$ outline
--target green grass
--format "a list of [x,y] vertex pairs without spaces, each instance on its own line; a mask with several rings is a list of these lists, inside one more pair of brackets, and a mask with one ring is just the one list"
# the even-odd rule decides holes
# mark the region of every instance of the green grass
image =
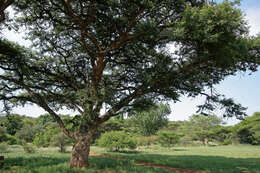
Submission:
[[[187,169],[208,171],[212,173],[260,173],[260,146],[254,146],[240,145],[238,146],[228,146],[206,147],[175,148],[171,149],[162,148],[158,146],[154,146],[150,149],[143,150],[139,154],[123,153],[119,153],[107,152],[103,151],[104,154],[112,155],[124,158],[131,160],[135,160],[154,163],[163,165],[168,166]],[[98,149],[96,151],[102,153],[102,150]]]
[[85,169],[80,169],[70,168],[69,165],[70,153],[59,153],[58,149],[54,148],[44,149],[38,149],[37,153],[29,154],[24,153],[24,152],[20,146],[11,146],[8,153],[4,153],[5,159],[5,164],[3,169],[0,169],[0,173],[115,173],[119,172],[126,173],[140,173],[138,172],[147,173],[158,173],[160,172],[165,173],[169,173],[170,171],[160,169],[156,168],[145,167],[136,165],[133,161],[129,160],[119,160],[107,158],[100,158],[90,157],[89,159],[91,166]]
[[12,146],[9,148],[9,152],[0,154],[5,156],[5,164],[4,168],[0,170],[1,173],[86,173],[132,173],[165,173],[170,171],[157,168],[139,166],[135,164],[135,160],[154,163],[179,168],[196,170],[209,171],[212,173],[260,173],[260,146],[254,146],[240,145],[238,146],[228,146],[206,147],[173,148],[173,149],[162,148],[158,146],[154,146],[150,148],[132,152],[131,151],[118,153],[112,152],[106,152],[103,148],[93,147],[91,148],[92,152],[125,158],[128,160],[119,160],[107,158],[99,158],[91,157],[89,158],[91,166],[85,169],[73,169],[69,167],[70,153],[59,153],[57,148],[39,149],[33,154],[26,154],[20,146]]

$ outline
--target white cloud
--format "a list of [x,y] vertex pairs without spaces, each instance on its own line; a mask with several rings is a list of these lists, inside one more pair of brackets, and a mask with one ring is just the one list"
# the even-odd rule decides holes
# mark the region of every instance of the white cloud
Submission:
[[246,15],[246,19],[248,20],[250,28],[250,35],[255,35],[259,33],[260,33],[260,8],[250,8],[246,10],[245,11]]

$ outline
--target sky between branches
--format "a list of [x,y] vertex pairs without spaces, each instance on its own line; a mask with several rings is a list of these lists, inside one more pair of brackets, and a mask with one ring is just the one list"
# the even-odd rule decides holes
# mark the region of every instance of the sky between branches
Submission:
[[[226,95],[229,98],[233,98],[237,102],[242,104],[243,106],[248,107],[247,114],[251,115],[255,112],[260,111],[260,104],[259,100],[260,96],[260,88],[259,90],[260,82],[260,71],[248,76],[248,73],[238,73],[237,76],[232,76],[226,79],[222,82],[216,87],[219,92]],[[203,103],[204,99],[200,97],[193,99],[185,97],[181,97],[181,102],[175,103],[170,103],[171,105],[172,112],[170,116],[170,120],[187,120],[191,114],[195,114],[197,109],[196,105]],[[244,13],[250,27],[250,35],[255,35],[260,33],[260,0],[243,0],[240,7]],[[15,109],[14,112],[23,115],[31,116],[36,117],[46,112],[44,110],[36,106],[25,106],[27,107],[19,108]],[[8,31],[3,31],[4,35],[8,40],[17,42],[21,45],[27,45],[31,43],[22,39],[22,33],[16,33]],[[225,119],[229,125],[235,124],[239,121],[234,118],[229,119]],[[216,114],[221,116],[221,111],[217,111]],[[67,111],[62,111],[63,114],[70,113]],[[224,0],[217,0],[218,3]]]

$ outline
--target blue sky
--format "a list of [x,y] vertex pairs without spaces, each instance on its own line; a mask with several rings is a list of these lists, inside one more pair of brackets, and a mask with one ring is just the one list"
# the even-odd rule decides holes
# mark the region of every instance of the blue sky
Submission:
[[[260,98],[260,71],[259,71],[250,75],[243,73],[238,73],[235,77],[233,76],[229,77],[222,82],[216,87],[219,92],[225,94],[227,97],[232,98],[237,102],[242,104],[243,106],[248,107],[247,114],[252,116],[253,112],[260,111],[260,101],[258,101]],[[182,97],[181,102],[175,103],[176,104],[171,103],[172,113],[170,116],[170,120],[187,120],[190,115],[196,113],[196,105],[203,103],[203,98],[200,97],[193,99]],[[243,11],[248,22],[250,26],[250,35],[255,35],[260,32],[260,0],[246,0],[242,1],[240,7]],[[20,114],[34,116],[38,116],[44,113],[43,109],[39,108],[35,106],[27,106],[29,107],[15,109],[15,112]],[[12,33],[5,33],[6,37],[10,40],[25,44],[25,42],[20,38],[16,35]],[[235,118],[225,120],[230,124],[234,124],[238,122]],[[224,0],[218,0],[219,3]],[[221,113],[216,113],[221,116]],[[61,113],[67,113],[66,111]]]
[[[246,112],[248,115],[252,115],[255,111],[260,111],[260,71],[256,72],[251,75],[248,75],[248,73],[239,73],[235,76],[231,76],[227,78],[218,85],[216,87],[219,92],[225,95],[229,98],[233,98],[237,103],[241,103],[244,106],[248,108]],[[240,9],[242,9],[250,27],[250,35],[255,35],[260,32],[260,0],[245,0],[241,2]],[[198,98],[192,99],[183,97],[180,103],[172,104],[171,103],[172,113],[169,119],[174,120],[186,120],[192,114],[196,113],[196,105],[203,103],[203,98]],[[225,119],[228,124],[234,124],[240,122],[234,118]],[[216,113],[221,116],[221,111]],[[224,0],[218,0],[219,3]]]

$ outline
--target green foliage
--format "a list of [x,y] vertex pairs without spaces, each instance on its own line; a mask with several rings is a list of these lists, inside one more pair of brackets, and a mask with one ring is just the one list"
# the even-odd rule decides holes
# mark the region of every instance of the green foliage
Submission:
[[150,110],[146,111],[138,112],[134,112],[132,116],[131,114],[130,120],[133,125],[136,126],[136,131],[142,135],[147,136],[154,135],[160,128],[165,127],[167,126],[168,120],[168,116],[171,112],[170,107],[169,105],[160,104],[150,108]]
[[105,133],[104,133],[98,141],[98,146],[106,148],[112,151],[118,151],[125,148],[135,149],[137,145],[137,142],[135,138],[131,137],[127,134],[121,131],[113,131]]
[[214,128],[220,125],[224,124],[222,119],[218,117],[215,115],[206,115],[208,116],[203,115],[199,115],[193,114],[195,115],[192,115],[189,119],[192,125],[193,124],[194,126],[201,127],[201,129],[205,130],[209,130]]
[[61,132],[57,134],[52,137],[52,144],[55,146],[59,147],[60,151],[61,152],[65,152],[66,150],[66,146],[70,144],[71,144],[71,140]]
[[224,141],[232,140],[235,136],[234,137],[235,133],[234,127],[230,126],[219,126],[212,130],[214,140],[215,140],[223,144],[223,142],[225,143]]
[[25,140],[27,142],[32,142],[36,134],[39,133],[42,127],[42,126],[37,125],[39,124],[35,125],[32,125],[26,124],[20,129],[22,130],[20,130],[16,133],[16,137],[20,139],[21,140]]
[[161,145],[165,147],[165,146],[169,148],[174,146],[175,144],[179,143],[180,139],[180,135],[170,131],[159,131],[158,134],[158,140]]
[[10,136],[12,135],[7,134],[6,139],[7,144],[12,145],[18,144],[18,139],[14,136]]
[[6,153],[8,151],[8,147],[9,148],[7,143],[3,142],[1,142],[0,145],[0,153]]
[[138,146],[149,146],[147,147],[151,146],[151,145],[156,143],[157,141],[157,136],[139,136],[141,137],[137,137],[137,142]]
[[184,135],[188,135],[192,137],[194,139],[192,140],[197,140],[201,141],[204,145],[208,145],[209,141],[211,141],[215,139],[216,137],[213,130],[220,126],[222,123],[223,125],[223,120],[218,117],[215,115],[207,115],[209,116],[201,115],[197,115],[193,114],[189,119],[189,122],[187,123],[185,128],[188,128],[185,130],[187,130],[185,134],[184,132]]
[[7,134],[5,128],[0,126],[0,143],[6,141],[7,137]]
[[37,146],[38,147],[47,147],[51,145],[52,143],[52,138],[60,132],[60,129],[56,127],[56,128],[45,129],[42,131],[36,134],[36,135],[33,141],[33,144]]
[[232,139],[225,139],[222,143],[221,141],[221,145],[228,145],[232,144]]
[[22,146],[25,153],[31,154],[36,152],[35,148],[30,144],[29,145],[26,141],[22,140],[21,139],[20,143]]
[[47,124],[53,122],[55,122],[52,117],[48,114],[42,114],[44,115],[40,115],[37,119],[37,123],[43,127]]
[[22,123],[22,117],[18,114],[9,114],[11,115],[6,115],[5,122],[4,120],[3,124],[6,129],[6,132],[11,135],[15,135],[16,132],[21,129],[23,124]]
[[246,143],[256,145],[260,145],[260,123],[259,125],[260,119],[260,114],[259,112],[255,112],[252,116],[246,118],[238,124],[235,127],[237,135],[239,138],[241,143]]

